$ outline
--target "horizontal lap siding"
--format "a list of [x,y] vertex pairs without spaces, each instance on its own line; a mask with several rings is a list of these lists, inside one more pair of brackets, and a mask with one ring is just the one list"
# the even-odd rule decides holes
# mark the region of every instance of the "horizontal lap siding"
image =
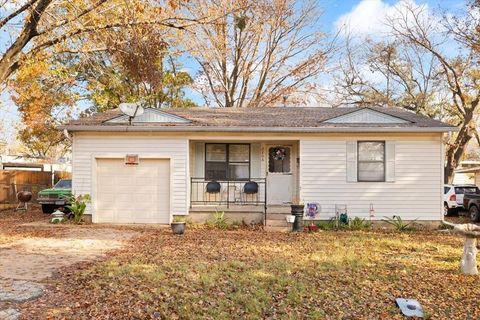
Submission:
[[374,206],[376,219],[381,219],[385,216],[400,215],[403,219],[440,220],[442,216],[442,146],[440,134],[436,136],[428,135],[408,136],[404,137],[398,136],[372,136],[361,137],[359,140],[391,140],[395,142],[395,182],[370,183],[366,182],[347,182],[346,171],[346,141],[358,140],[345,136],[309,138],[301,139],[300,144],[300,170],[301,198],[305,203],[312,202],[317,202],[321,205],[320,219],[326,219],[335,215],[335,204],[346,204],[351,217],[357,216],[365,218],[369,217],[370,203]]
[[[172,205],[171,210],[172,214],[186,214],[188,209],[187,187],[188,153],[188,139],[184,138],[163,138],[160,136],[143,136],[125,135],[119,136],[97,135],[94,134],[90,135],[75,135],[74,139],[72,175],[73,177],[73,189],[76,194],[92,194],[92,178],[94,165],[93,160],[93,155],[116,155],[121,158],[127,154],[139,154],[141,162],[142,156],[159,155],[171,158],[172,163],[171,182],[171,189]],[[91,213],[90,208],[88,208],[86,213]]]

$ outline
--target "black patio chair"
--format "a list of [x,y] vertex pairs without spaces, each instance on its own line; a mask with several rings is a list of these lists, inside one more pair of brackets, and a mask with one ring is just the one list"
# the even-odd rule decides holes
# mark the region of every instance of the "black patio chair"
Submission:
[[257,182],[251,181],[249,181],[245,183],[243,187],[243,192],[245,200],[246,203],[248,195],[251,195],[253,200],[253,196],[256,195],[257,203],[258,201],[259,186]]

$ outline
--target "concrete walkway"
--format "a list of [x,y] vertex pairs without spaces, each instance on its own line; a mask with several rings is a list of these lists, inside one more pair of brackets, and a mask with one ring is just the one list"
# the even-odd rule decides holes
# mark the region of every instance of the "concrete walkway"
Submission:
[[55,226],[62,229],[58,237],[27,237],[0,246],[0,319],[16,319],[20,316],[19,303],[34,299],[42,295],[44,288],[44,280],[52,276],[55,272],[68,267],[76,263],[94,260],[102,257],[109,251],[121,248],[125,245],[127,241],[140,234],[138,231],[125,229],[88,227],[82,226],[67,227]]

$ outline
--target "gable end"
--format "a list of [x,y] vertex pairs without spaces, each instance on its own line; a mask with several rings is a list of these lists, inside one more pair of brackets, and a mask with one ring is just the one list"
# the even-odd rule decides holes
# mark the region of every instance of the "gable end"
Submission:
[[[190,121],[182,117],[165,112],[155,109],[150,108],[146,108],[144,113],[132,119],[132,123],[189,123]],[[107,120],[103,123],[128,123],[129,119],[128,115],[121,115],[111,119]]]
[[384,113],[376,111],[371,109],[366,108],[364,109],[358,110],[339,116],[323,121],[324,123],[341,124],[363,124],[367,123],[376,124],[399,124],[412,123],[410,121],[397,117]]

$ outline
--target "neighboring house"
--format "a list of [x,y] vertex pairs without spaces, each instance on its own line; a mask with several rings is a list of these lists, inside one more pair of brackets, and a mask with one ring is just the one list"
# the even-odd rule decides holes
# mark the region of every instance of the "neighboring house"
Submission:
[[[283,215],[289,211],[289,205],[298,198],[301,202],[318,204],[317,220],[326,220],[335,215],[337,209],[346,207],[349,216],[367,218],[374,212],[373,220],[379,220],[386,216],[400,215],[404,220],[437,221],[443,220],[443,167],[444,161],[443,134],[456,128],[438,121],[394,108],[278,108],[221,109],[192,108],[188,109],[148,109],[129,124],[128,117],[115,110],[70,122],[64,127],[73,135],[73,189],[76,194],[92,194],[92,202],[87,212],[95,223],[169,223],[174,215],[189,215],[192,220],[205,221],[215,209],[227,212],[230,220],[266,222],[267,226],[285,227]],[[207,184],[216,180],[220,186],[220,192],[207,192]],[[250,181],[256,182],[247,187],[259,190],[245,190],[245,184]],[[211,183],[208,188],[213,190],[219,185]]]
[[465,160],[460,162],[460,166],[456,169],[454,177],[453,184],[471,184],[480,185],[480,161],[470,160]]
[[32,157],[22,155],[6,154],[0,154],[0,170],[15,170],[38,171],[58,171],[71,172],[71,160],[67,157],[63,157],[56,160],[52,163],[42,158]]

